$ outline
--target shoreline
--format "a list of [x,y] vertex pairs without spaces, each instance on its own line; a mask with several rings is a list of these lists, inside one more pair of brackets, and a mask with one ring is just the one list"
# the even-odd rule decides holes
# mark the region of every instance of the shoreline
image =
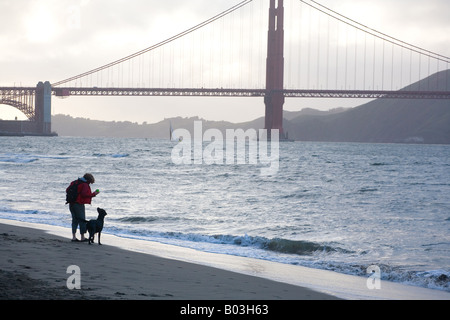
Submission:
[[[69,228],[0,219],[0,237],[3,243],[0,249],[0,282],[3,292],[0,299],[59,299],[178,300],[312,300],[347,299],[369,300],[378,299],[392,299],[413,300],[417,299],[450,300],[450,293],[441,291],[383,281],[379,290],[367,289],[367,278],[341,274],[334,272],[284,264],[249,258],[202,252],[196,250],[142,240],[123,238],[109,234],[102,234],[102,246],[83,243],[74,243],[70,241],[71,232]],[[66,282],[71,275],[67,268],[73,265],[78,266],[80,270],[81,290],[69,290]]]

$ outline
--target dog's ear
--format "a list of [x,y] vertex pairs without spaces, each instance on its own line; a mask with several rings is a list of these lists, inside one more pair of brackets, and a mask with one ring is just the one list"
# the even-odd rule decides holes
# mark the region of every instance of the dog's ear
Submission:
[[97,210],[98,213],[101,214],[107,215],[106,211],[103,209],[98,207]]

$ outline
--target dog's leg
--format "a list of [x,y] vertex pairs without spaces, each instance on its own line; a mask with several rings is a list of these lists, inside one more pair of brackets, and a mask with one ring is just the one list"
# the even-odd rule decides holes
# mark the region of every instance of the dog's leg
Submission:
[[101,232],[102,231],[98,232],[98,244],[101,245],[100,238]]

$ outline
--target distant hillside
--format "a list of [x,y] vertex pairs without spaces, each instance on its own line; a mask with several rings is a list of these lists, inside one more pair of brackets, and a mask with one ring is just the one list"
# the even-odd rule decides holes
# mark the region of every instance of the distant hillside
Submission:
[[[284,111],[284,128],[288,133],[290,139],[306,141],[354,142],[450,144],[450,100],[381,99],[377,99],[361,106],[349,109],[339,108],[323,111],[307,108],[294,112]],[[116,120],[112,122],[75,118],[65,115],[54,115],[52,119],[52,130],[57,132],[61,136],[93,136],[116,137],[159,138],[165,139],[169,137],[170,122],[173,128],[184,128],[193,132],[193,124],[195,120],[202,120],[197,117],[185,118],[180,117],[168,119],[152,124],[140,124],[127,121],[121,122]],[[408,90],[424,89],[431,90],[445,90],[445,86],[450,86],[450,72],[442,71],[403,89]],[[233,123],[222,121],[209,121],[203,120],[203,130],[210,128],[216,128],[224,132],[226,128],[258,129],[264,127],[264,117],[243,123]]]
[[321,116],[334,114],[343,112],[349,110],[349,108],[345,108],[339,107],[341,108],[337,108],[331,109],[327,111],[323,111],[310,108],[303,108],[302,110],[298,111],[288,111],[284,110],[283,115],[283,116],[285,120],[291,120],[296,118],[300,116]]
[[[264,127],[264,116],[252,121],[241,123],[234,123],[223,121],[208,121],[195,117],[185,118],[179,117],[167,119],[153,124],[139,124],[134,122],[124,121],[108,121],[92,120],[85,118],[74,118],[67,115],[57,114],[52,117],[52,130],[57,132],[61,136],[121,137],[150,138],[160,138],[165,139],[169,137],[170,124],[174,129],[179,128],[186,129],[193,133],[193,127],[194,121],[202,120],[203,130],[214,128],[218,129],[225,133],[225,129],[235,129],[239,128],[246,130],[250,128],[259,129]],[[286,120],[296,118],[302,115],[327,115],[345,111],[346,109],[341,108],[333,109],[329,111],[321,111],[309,108],[305,108],[300,111],[284,111],[284,116]]]
[[[289,133],[289,138],[297,140],[308,141],[355,142],[402,143],[450,144],[450,100],[387,99],[378,99],[368,103],[337,114],[321,115],[301,115],[285,122],[284,127]],[[423,90],[445,90],[445,85],[450,85],[450,72],[442,71],[403,89],[404,90],[415,90],[419,88]]]
[[57,132],[61,136],[112,137],[154,138],[169,139],[170,124],[174,129],[179,128],[187,129],[193,134],[194,121],[202,121],[203,130],[214,128],[218,129],[225,133],[225,129],[241,128],[245,130],[249,128],[262,128],[264,125],[263,117],[250,122],[242,123],[232,123],[224,121],[209,121],[203,120],[197,117],[184,118],[180,117],[166,119],[157,123],[151,124],[140,124],[127,121],[106,121],[92,120],[84,118],[76,118],[66,115],[57,114],[52,117],[52,130]]

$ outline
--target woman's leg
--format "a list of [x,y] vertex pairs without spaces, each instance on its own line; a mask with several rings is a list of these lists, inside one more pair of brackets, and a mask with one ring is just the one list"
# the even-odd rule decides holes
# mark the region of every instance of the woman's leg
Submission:
[[77,240],[76,237],[76,231],[78,227],[79,222],[77,217],[76,216],[76,209],[74,208],[74,204],[70,203],[72,204],[69,204],[69,209],[71,213],[72,217],[72,235],[72,240]]
[[[76,234],[76,229],[79,224],[80,229],[81,239],[82,240],[86,239],[85,238],[84,234],[86,233],[85,210],[85,208],[84,204],[73,203],[72,205],[71,203],[71,212],[73,212],[72,232],[74,233],[75,232]],[[75,228],[74,230],[74,226],[75,224]]]

